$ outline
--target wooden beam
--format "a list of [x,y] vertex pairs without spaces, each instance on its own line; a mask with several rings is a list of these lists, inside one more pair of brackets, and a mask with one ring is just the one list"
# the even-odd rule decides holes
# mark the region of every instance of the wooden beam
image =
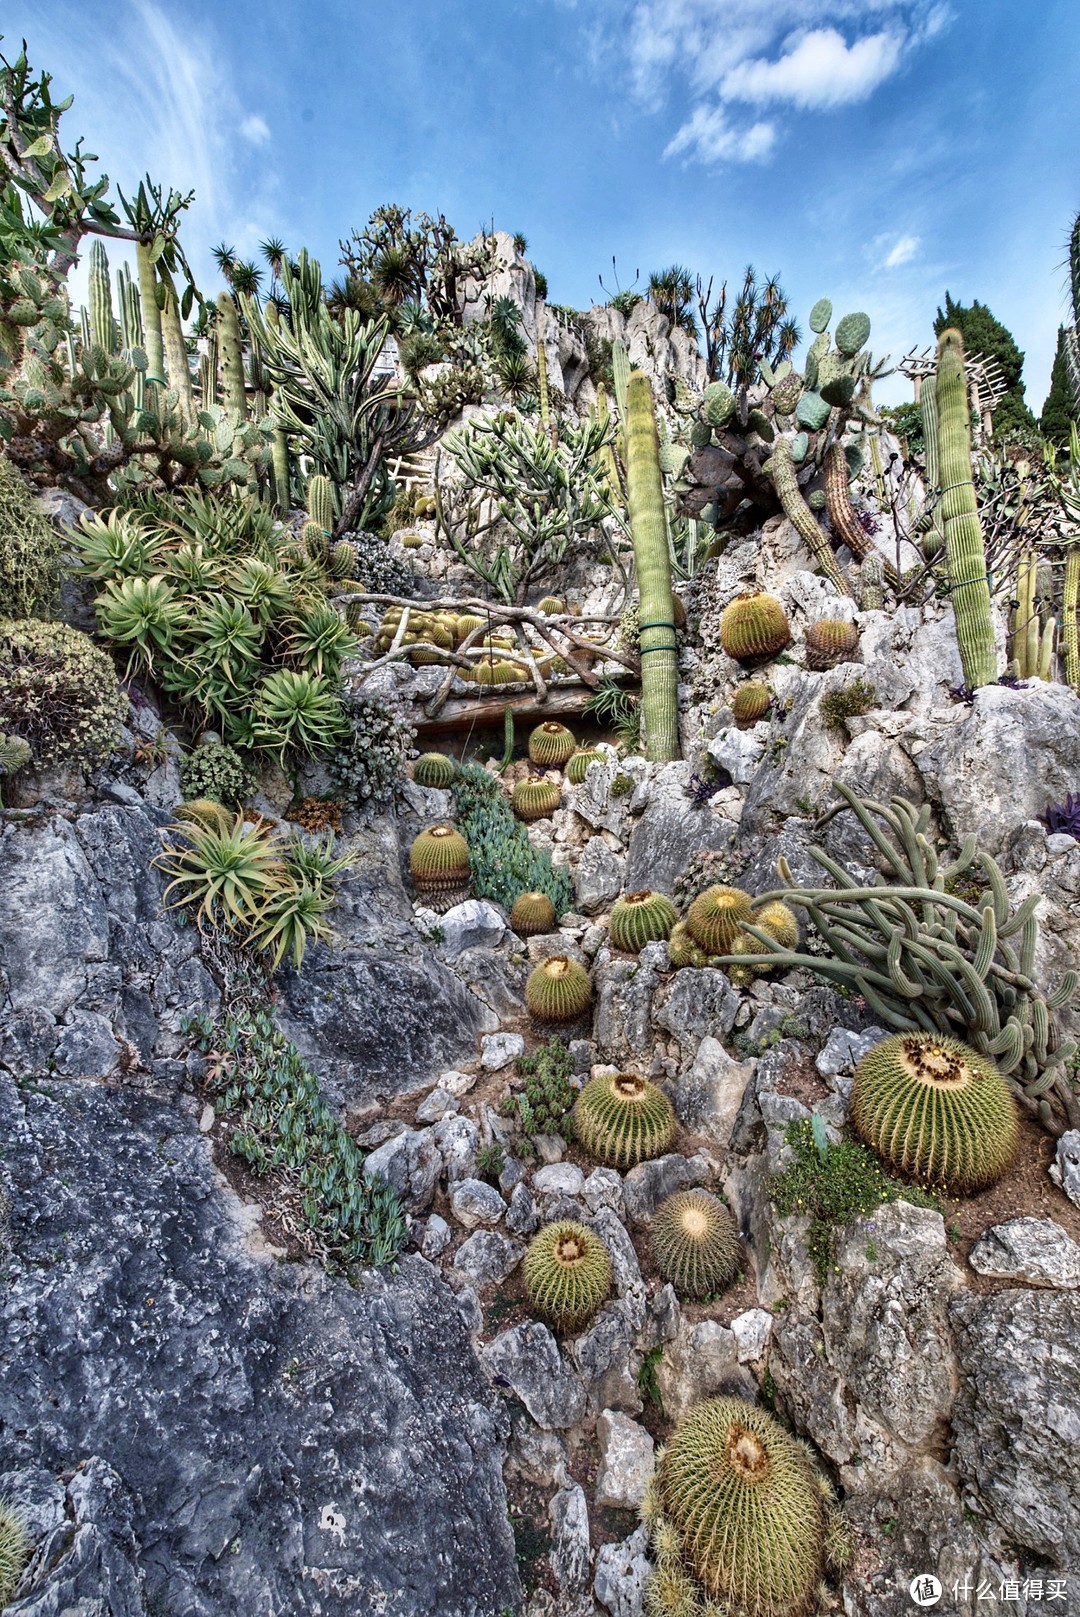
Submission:
[[416,719],[415,724],[418,737],[432,738],[472,728],[479,729],[492,728],[503,724],[506,707],[510,705],[516,718],[542,720],[582,713],[594,693],[583,685],[550,688],[546,701],[538,703],[535,690],[506,697],[493,696],[478,700],[451,697],[435,719]]

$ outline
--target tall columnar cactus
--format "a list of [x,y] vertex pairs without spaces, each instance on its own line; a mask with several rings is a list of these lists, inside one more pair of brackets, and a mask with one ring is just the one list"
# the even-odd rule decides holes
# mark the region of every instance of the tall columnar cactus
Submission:
[[217,331],[223,402],[226,408],[242,417],[245,411],[245,392],[241,337],[238,312],[233,297],[224,290],[217,299]]
[[945,539],[939,495],[942,484],[940,461],[940,434],[938,400],[936,377],[930,376],[924,380],[920,395],[925,451],[926,476],[928,489],[930,525],[922,536],[921,545],[925,557],[932,561],[944,549]]
[[179,409],[184,422],[189,428],[195,424],[195,406],[191,375],[182,325],[179,299],[170,274],[163,267],[158,271],[165,298],[161,310],[161,326],[169,383],[179,394]]
[[311,521],[318,524],[328,539],[332,536],[334,525],[334,508],[333,489],[329,479],[320,473],[310,477],[307,487],[307,509]]
[[883,587],[885,574],[883,558],[875,551],[863,559],[859,574],[859,591],[858,600],[861,612],[880,611],[884,603],[884,591]]
[[1009,657],[1022,679],[1050,680],[1056,620],[1042,614],[1039,602],[1044,592],[1037,557],[1033,551],[1020,557],[1018,565],[1016,603],[1011,614],[1009,644]]
[[544,427],[549,430],[551,425],[550,402],[544,329],[546,322],[546,306],[538,300],[536,308],[537,348],[537,381],[538,405],[541,421]]
[[641,661],[642,709],[644,717],[647,758],[653,762],[667,762],[679,757],[678,670],[669,550],[659,458],[659,444],[650,382],[642,372],[632,371],[628,382],[626,426],[628,500],[640,604],[639,644]]
[[773,481],[784,512],[806,544],[819,568],[832,583],[839,593],[851,596],[852,590],[833,553],[826,535],[799,489],[795,465],[788,440],[782,437],[777,443],[769,465]]
[[146,381],[164,385],[166,379],[161,314],[158,298],[157,280],[149,243],[139,242],[136,249],[140,307],[144,346],[147,358]]
[[90,324],[92,342],[107,354],[116,353],[116,328],[113,314],[110,275],[107,255],[103,242],[95,238],[89,250],[89,278]]
[[1062,619],[1062,640],[1065,682],[1074,689],[1080,688],[1080,543],[1073,543],[1067,552],[1063,588]]
[[[843,447],[836,441],[826,452],[823,465],[826,508],[835,531],[854,555],[861,560],[875,553],[871,541],[860,523],[851,498],[849,482],[849,466]],[[895,568],[885,563],[885,570],[890,582],[895,585],[899,582]]]
[[1069,264],[1071,303],[1073,318],[1073,325],[1065,329],[1065,357],[1070,388],[1072,392],[1075,408],[1080,412],[1080,212],[1074,220],[1069,239]]
[[984,541],[972,476],[969,410],[962,337],[955,329],[946,329],[939,338],[936,380],[941,488],[941,509],[958,643],[965,684],[973,689],[993,681],[997,674],[997,662]]

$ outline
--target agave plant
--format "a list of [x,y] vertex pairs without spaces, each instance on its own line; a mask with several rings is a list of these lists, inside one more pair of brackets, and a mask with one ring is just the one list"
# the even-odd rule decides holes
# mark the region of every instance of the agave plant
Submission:
[[283,754],[290,748],[309,754],[325,750],[345,733],[345,718],[339,702],[326,677],[306,670],[295,671],[284,669],[267,676],[256,691],[256,716],[254,730],[259,745]]
[[289,954],[296,971],[301,968],[307,943],[333,938],[333,932],[323,917],[335,901],[332,892],[321,892],[305,881],[288,884],[269,896],[251,919],[249,940],[255,948],[270,955],[274,968]]

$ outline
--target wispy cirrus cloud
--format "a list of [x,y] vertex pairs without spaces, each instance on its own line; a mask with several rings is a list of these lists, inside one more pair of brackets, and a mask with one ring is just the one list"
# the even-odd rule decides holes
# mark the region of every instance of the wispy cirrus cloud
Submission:
[[[660,110],[676,95],[689,93],[696,103],[666,145],[665,156],[710,164],[767,159],[783,139],[783,111],[820,113],[865,101],[903,66],[920,45],[943,28],[952,14],[943,0],[634,0],[625,37],[625,64],[634,94],[651,109]],[[772,109],[768,120],[748,113],[746,109]]]
[[902,266],[913,260],[921,247],[921,238],[911,234],[904,234],[895,240],[880,262],[884,269],[894,269]]

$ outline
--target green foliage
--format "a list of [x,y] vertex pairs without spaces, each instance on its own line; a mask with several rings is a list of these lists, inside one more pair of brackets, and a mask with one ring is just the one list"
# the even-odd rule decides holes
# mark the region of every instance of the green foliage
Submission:
[[920,455],[924,452],[925,444],[922,408],[920,404],[909,402],[894,406],[883,406],[880,413],[886,426],[898,437],[906,440],[910,455]]
[[[656,1491],[663,1522],[671,1526],[681,1553],[666,1550],[661,1523],[654,1528],[655,1580],[671,1579],[684,1584],[687,1566],[711,1598],[750,1617],[806,1617],[814,1608],[825,1561],[828,1490],[822,1487],[805,1450],[768,1412],[736,1398],[722,1397],[700,1404],[683,1419],[668,1443],[658,1465]],[[688,1606],[657,1607],[654,1600],[651,1609],[674,1617]],[[699,1609],[690,1585],[690,1610]]]
[[701,1188],[670,1195],[659,1207],[649,1228],[650,1244],[655,1263],[664,1279],[670,1281],[681,1297],[699,1299],[723,1292],[734,1278],[741,1265],[741,1250],[737,1226],[729,1208],[716,1197]]
[[558,917],[571,908],[572,890],[566,870],[553,868],[549,855],[532,847],[525,827],[516,820],[498,780],[476,765],[463,764],[453,785],[459,825],[469,845],[472,863],[472,891],[477,898],[491,899],[510,911],[516,898],[525,892],[542,892],[551,899]]
[[6,456],[0,455],[0,617],[26,618],[43,614],[54,599],[59,584],[60,564],[60,543],[57,531],[47,519],[33,491],[24,483]]
[[127,713],[127,699],[119,689],[110,659],[81,632],[58,623],[9,619],[0,621],[0,733],[27,741],[39,770],[68,764],[93,770],[104,763],[119,739],[118,728]]
[[497,1141],[491,1141],[479,1147],[476,1154],[475,1169],[477,1177],[496,1183],[506,1165],[503,1151]]
[[517,1076],[524,1081],[523,1090],[508,1097],[505,1103],[505,1112],[515,1117],[517,1127],[523,1136],[549,1135],[560,1136],[568,1142],[574,1138],[573,1109],[578,1092],[572,1085],[573,1064],[566,1042],[553,1036],[530,1055],[520,1057],[516,1064]]
[[533,1238],[525,1254],[523,1270],[526,1291],[531,1305],[538,1315],[560,1333],[581,1330],[600,1309],[610,1292],[612,1277],[611,1259],[603,1240],[583,1225],[573,1220],[562,1220],[544,1227]]
[[0,1609],[4,1609],[13,1601],[25,1568],[29,1560],[31,1547],[24,1520],[19,1510],[7,1501],[0,1498]]
[[990,1059],[953,1038],[924,1034],[898,1034],[879,1043],[858,1063],[852,1097],[853,1120],[860,1136],[892,1166],[925,1181],[942,1185],[952,1194],[967,1194],[996,1182],[1010,1167],[1018,1145],[1017,1106],[1009,1087]]
[[859,676],[845,684],[841,689],[829,692],[820,699],[819,708],[823,721],[827,728],[840,728],[848,718],[862,715],[872,710],[877,704],[876,686]]
[[779,1212],[785,1216],[796,1214],[810,1218],[808,1249],[819,1281],[823,1284],[831,1268],[835,1231],[885,1203],[902,1199],[918,1206],[941,1210],[939,1201],[927,1192],[889,1177],[872,1151],[847,1137],[820,1150],[815,1141],[810,1119],[790,1123],[785,1137],[795,1159],[771,1182],[770,1193]]
[[676,1119],[671,1103],[660,1088],[647,1079],[627,1073],[593,1077],[582,1089],[575,1106],[574,1121],[577,1137],[587,1153],[597,1161],[623,1171],[641,1162],[664,1154],[670,1147],[676,1133]]
[[663,1344],[658,1344],[643,1355],[637,1377],[637,1384],[644,1400],[656,1410],[662,1419],[666,1418],[658,1377],[658,1368],[663,1356]]
[[617,744],[629,753],[636,753],[640,750],[641,736],[641,714],[639,701],[610,678],[602,678],[600,684],[587,700],[584,712],[600,724],[613,729]]
[[363,1155],[322,1098],[318,1077],[276,1028],[267,1007],[233,1011],[218,1025],[206,1014],[194,1017],[190,1024],[198,1049],[207,1057],[206,1084],[215,1097],[215,1109],[230,1121],[229,1147],[254,1173],[275,1175],[299,1192],[299,1214],[325,1259],[349,1270],[393,1264],[404,1244],[407,1229],[396,1194],[379,1176],[365,1176]]
[[1070,425],[1080,420],[1080,406],[1074,397],[1070,383],[1065,330],[1059,326],[1057,345],[1051,374],[1049,390],[1039,419],[1039,430],[1045,438],[1060,446],[1068,446]]
[[1018,347],[1011,333],[993,315],[988,307],[975,300],[968,306],[953,301],[947,291],[944,309],[938,308],[934,322],[934,332],[937,337],[950,328],[960,332],[965,353],[997,359],[1005,384],[1005,390],[993,413],[994,434],[998,441],[1007,442],[1013,439],[1030,440],[1036,432],[1036,422],[1024,399],[1025,388],[1022,379],[1024,354]]
[[184,758],[180,767],[181,787],[186,800],[210,799],[218,803],[235,807],[242,803],[250,794],[254,786],[250,771],[238,752],[227,744],[219,742],[205,742]]

